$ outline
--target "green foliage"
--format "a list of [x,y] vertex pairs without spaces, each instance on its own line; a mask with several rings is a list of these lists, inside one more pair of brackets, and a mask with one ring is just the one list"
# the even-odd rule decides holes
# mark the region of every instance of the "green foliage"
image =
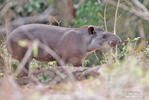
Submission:
[[99,3],[95,0],[87,0],[85,3],[83,2],[80,4],[76,12],[76,17],[73,22],[74,22],[75,26],[90,25],[90,24],[95,25],[103,25],[104,13],[104,11],[105,3]]
[[149,45],[147,45],[144,49],[145,56],[148,58],[149,58]]
[[73,0],[74,5],[75,4],[77,4],[81,1],[79,0]]
[[50,75],[46,73],[42,73],[39,77],[39,80],[43,83],[45,83],[51,80],[51,79]]
[[86,58],[84,62],[83,61],[83,65],[86,67],[89,67],[103,64],[107,62],[107,58],[105,57],[104,56],[102,52],[98,50],[92,53],[88,56]]
[[32,64],[30,64],[33,69],[39,67],[46,67],[44,68],[51,66],[56,66],[56,61],[43,62],[38,61],[34,59],[33,59],[31,63]]
[[[101,71],[101,75],[102,75],[108,79],[110,79],[113,83],[114,87],[117,83],[120,84],[121,84],[119,80],[119,79],[123,79],[125,77],[130,77],[131,75],[131,79],[129,80],[124,80],[127,81],[132,81],[133,79],[137,79],[137,82],[138,80],[141,84],[145,84],[147,85],[149,83],[148,78],[147,78],[149,74],[148,65],[148,59],[146,55],[147,51],[149,53],[147,50],[148,50],[148,46],[143,48],[142,50],[138,52],[137,47],[137,45],[135,45],[137,41],[136,39],[133,39],[133,41],[130,41],[126,44],[128,45],[123,46],[123,48],[121,48],[125,51],[122,52],[124,56],[123,59],[118,59],[117,62],[111,63],[106,67],[104,69],[102,73]],[[116,83],[116,84],[114,83],[115,81]],[[135,81],[134,83],[136,83]],[[126,83],[125,85],[127,85]]]
[[[79,27],[83,25],[88,25],[92,24],[93,25],[97,25],[103,27],[105,27],[104,22],[104,18],[106,19],[107,27],[108,30],[106,31],[113,31],[114,20],[115,12],[115,7],[114,7],[109,4],[107,6],[106,13],[104,16],[105,4],[106,6],[105,2],[99,3],[98,4],[97,0],[86,0],[85,2],[81,2],[76,12],[76,16],[74,20],[73,20],[75,25],[73,26],[78,27]],[[136,46],[138,45],[140,41],[138,26],[138,24],[137,22],[139,18],[128,12],[120,8],[119,9],[118,13],[117,26],[117,33],[121,38],[123,40],[129,42],[128,44],[126,43],[121,44],[118,49],[119,53],[118,58],[122,59],[125,55],[126,56],[127,49],[128,49],[126,45],[132,45]],[[84,63],[84,66],[92,66],[101,64],[107,62],[109,58],[107,58],[105,57],[110,55],[109,54],[105,54],[97,53],[97,56],[93,53],[87,57]],[[149,30],[149,23],[145,21],[143,21],[144,29],[145,34],[146,32],[147,40],[149,40],[149,34],[147,34]],[[123,0],[121,3],[130,7],[134,7],[135,6],[131,1],[127,1]],[[146,2],[146,5],[147,7],[148,3],[147,1],[143,1]],[[139,37],[139,38],[135,38],[138,37]],[[95,51],[98,52],[100,51]],[[105,51],[108,52],[110,51]]]
[[50,3],[54,3],[54,0],[49,0]]
[[2,5],[3,4],[5,0],[0,0],[0,5]]
[[[137,43],[140,39],[140,37],[135,37],[137,38],[129,38],[127,39],[127,43],[122,43],[119,47],[118,58],[121,59],[126,57],[130,55],[130,53],[133,53],[129,51],[133,48],[135,50],[139,47],[136,45]],[[134,52],[135,52],[135,51],[134,50]]]
[[22,17],[25,16],[30,16],[34,14],[41,13],[48,7],[49,3],[53,2],[53,0],[32,0],[24,1],[26,0],[20,1],[19,0],[20,3],[17,2],[19,1],[16,0],[16,2],[11,2],[10,5],[12,9],[12,11],[13,9],[15,13],[16,11],[16,14]]
[[[24,9],[25,9],[30,13],[34,10],[36,10],[40,12],[47,6],[43,0],[29,0],[29,2],[24,5]],[[43,6],[42,7],[42,5],[43,5]]]
[[[32,64],[30,64],[33,69],[39,67],[48,67],[49,66],[48,62],[41,62],[34,59],[33,59],[31,63]],[[49,60],[49,62],[50,62],[50,61]]]
[[57,62],[56,64],[56,61],[49,61],[48,64],[50,66],[56,66]]

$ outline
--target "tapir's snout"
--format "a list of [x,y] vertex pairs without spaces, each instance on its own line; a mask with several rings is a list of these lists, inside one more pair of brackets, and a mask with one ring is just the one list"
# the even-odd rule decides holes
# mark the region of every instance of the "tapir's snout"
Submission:
[[103,37],[108,43],[111,47],[115,47],[115,46],[120,44],[122,41],[119,36],[115,35],[114,33],[108,32],[104,32],[104,36]]

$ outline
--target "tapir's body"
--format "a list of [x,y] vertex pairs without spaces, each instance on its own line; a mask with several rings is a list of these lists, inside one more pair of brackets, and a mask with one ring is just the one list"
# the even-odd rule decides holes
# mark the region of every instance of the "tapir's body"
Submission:
[[[121,39],[117,36],[111,33],[106,32],[102,29],[96,26],[86,26],[78,28],[70,28],[54,26],[50,25],[38,24],[30,24],[28,25],[24,25],[16,29],[12,32],[10,34],[8,38],[7,43],[8,50],[12,55],[12,56],[20,61],[22,60],[27,50],[27,47],[22,47],[17,43],[21,40],[25,40],[29,41],[38,40],[42,43],[46,45],[57,53],[57,55],[59,55],[65,63],[69,63],[74,65],[75,66],[81,66],[83,58],[88,54],[88,52],[98,49],[102,49],[103,48],[102,44],[107,41],[108,42],[114,43],[115,46],[120,40]],[[55,59],[44,50],[40,48],[39,47],[38,56],[34,58],[41,61],[50,61]],[[27,63],[28,65],[29,61],[34,57],[32,56],[31,56]]]

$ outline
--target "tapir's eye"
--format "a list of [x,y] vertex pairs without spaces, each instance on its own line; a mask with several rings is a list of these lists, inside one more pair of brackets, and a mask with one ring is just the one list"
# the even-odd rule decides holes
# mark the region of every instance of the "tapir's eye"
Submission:
[[107,37],[106,34],[103,34],[103,38],[105,39]]

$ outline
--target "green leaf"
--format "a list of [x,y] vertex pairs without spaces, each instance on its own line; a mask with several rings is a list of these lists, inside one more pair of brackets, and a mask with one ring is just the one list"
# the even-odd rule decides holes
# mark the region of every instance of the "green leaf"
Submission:
[[33,56],[36,57],[38,56],[38,43],[36,42],[34,42],[33,47]]
[[32,6],[29,6],[28,8],[28,12],[32,12],[33,10]]
[[137,41],[142,37],[137,37],[133,39],[135,40],[133,41]]
[[40,7],[40,3],[39,2],[35,2],[35,7],[39,9]]
[[23,12],[23,8],[20,6],[18,6],[16,10],[17,12],[18,13]]
[[50,3],[54,3],[54,0],[49,0]]
[[83,65],[86,66],[88,65],[88,60],[84,60]]
[[18,66],[17,64],[12,64],[12,65],[13,70],[17,71],[16,70]]
[[100,12],[96,14],[98,15],[96,16],[102,17],[100,18],[104,18]]
[[21,40],[17,43],[22,47],[26,47],[27,45],[27,41],[25,40]]
[[42,73],[41,75],[40,73],[39,80],[42,82],[48,82],[49,80],[53,80],[52,79],[50,75],[46,73]]

